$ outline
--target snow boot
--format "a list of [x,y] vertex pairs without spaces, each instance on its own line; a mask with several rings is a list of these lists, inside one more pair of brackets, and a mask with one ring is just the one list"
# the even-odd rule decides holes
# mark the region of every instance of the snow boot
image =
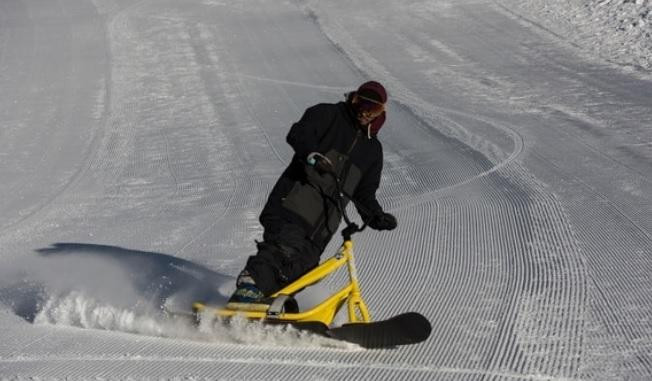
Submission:
[[[256,311],[265,312],[268,310],[274,299],[270,297],[265,297],[264,293],[258,289],[255,282],[247,270],[243,270],[239,275],[236,282],[236,289],[230,298],[226,306],[227,309],[243,311]],[[299,313],[299,307],[297,302],[294,297],[290,296],[285,300],[283,308],[285,313]]]
[[266,311],[271,303],[271,299],[266,297],[262,291],[258,289],[254,280],[247,270],[243,270],[239,275],[236,282],[236,289],[230,298],[227,303],[226,308],[234,310],[259,311]]

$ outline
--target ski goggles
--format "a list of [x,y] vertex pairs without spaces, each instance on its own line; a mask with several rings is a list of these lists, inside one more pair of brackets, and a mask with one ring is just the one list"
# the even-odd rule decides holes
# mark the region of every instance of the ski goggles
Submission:
[[358,113],[365,118],[369,118],[374,119],[382,114],[385,110],[385,105],[382,103],[373,99],[357,94],[360,101],[358,108]]

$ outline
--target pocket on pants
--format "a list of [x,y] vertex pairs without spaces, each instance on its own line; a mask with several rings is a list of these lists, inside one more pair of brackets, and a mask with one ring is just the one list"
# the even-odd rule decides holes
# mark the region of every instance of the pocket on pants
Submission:
[[310,226],[315,226],[323,213],[323,207],[322,209],[323,199],[321,193],[312,186],[307,184],[296,183],[282,202],[283,207],[293,212],[305,220],[306,223]]

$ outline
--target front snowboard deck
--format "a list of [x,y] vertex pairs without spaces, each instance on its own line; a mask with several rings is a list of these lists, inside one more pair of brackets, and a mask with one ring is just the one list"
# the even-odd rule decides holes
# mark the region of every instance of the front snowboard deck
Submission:
[[376,322],[364,323],[353,323],[345,324],[339,327],[332,328],[327,331],[328,336],[336,339],[354,343],[366,348],[388,348],[402,345],[415,344],[426,340],[430,335],[432,328],[430,323],[423,315],[413,312],[398,315],[386,320]]
[[386,320],[374,322],[349,323],[338,327],[329,328],[326,324],[316,321],[287,321],[269,319],[262,321],[266,324],[277,325],[287,325],[300,330],[334,339],[353,343],[369,349],[379,349],[419,343],[427,339],[431,332],[431,324],[423,315],[413,312],[398,315]]
[[306,331],[338,340],[354,343],[362,347],[372,349],[390,348],[398,346],[420,343],[428,338],[432,330],[430,322],[419,313],[411,312],[398,315],[386,320],[374,322],[349,323],[338,327],[330,328],[322,322],[310,321],[299,322],[285,321],[265,320],[264,324],[278,324],[289,325],[296,329]]

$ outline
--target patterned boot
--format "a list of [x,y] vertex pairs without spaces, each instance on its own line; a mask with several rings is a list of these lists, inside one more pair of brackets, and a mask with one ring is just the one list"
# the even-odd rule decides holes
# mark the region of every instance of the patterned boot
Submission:
[[226,308],[234,310],[259,311],[266,311],[269,307],[271,300],[264,295],[263,292],[258,289],[253,278],[247,270],[243,270],[239,275],[236,281],[236,289],[227,303]]

